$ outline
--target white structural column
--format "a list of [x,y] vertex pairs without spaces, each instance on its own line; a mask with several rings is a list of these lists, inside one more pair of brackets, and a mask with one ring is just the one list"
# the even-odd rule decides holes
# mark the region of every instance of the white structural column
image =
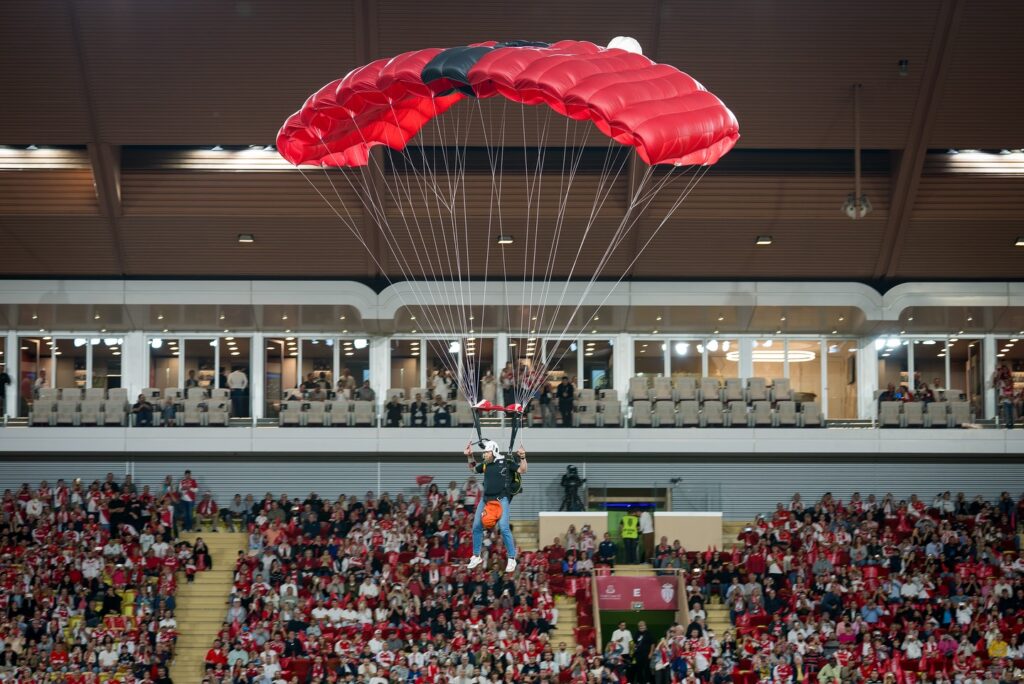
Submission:
[[820,403],[822,414],[826,419],[829,417],[829,398],[828,375],[828,353],[829,341],[826,339],[822,339],[819,344],[821,401]]
[[620,333],[612,339],[614,345],[613,354],[612,387],[617,390],[619,398],[624,399],[629,388],[629,382],[634,374],[634,353],[632,336],[624,333]]
[[[149,350],[145,333],[137,331],[123,333],[122,360],[122,387],[127,388],[129,401],[133,403],[144,388],[149,386]],[[184,345],[182,349],[184,353]]]
[[[19,367],[20,351],[17,333],[13,331],[8,331],[4,348],[4,369],[9,376],[11,381],[10,385],[0,388],[5,393],[4,410],[7,415],[14,416],[18,415],[18,394],[20,383],[19,379],[20,375]],[[0,416],[1,421],[4,416]]]
[[370,382],[375,394],[378,413],[386,400],[385,395],[390,386],[390,373],[391,369],[390,356],[390,338],[384,337],[375,337],[369,339],[369,356]]
[[984,404],[985,418],[993,418],[996,414],[996,400],[995,391],[991,381],[996,370],[997,352],[996,340],[994,335],[987,335],[983,338],[982,355],[982,386],[985,399]]
[[499,378],[508,361],[508,349],[509,337],[507,333],[498,333],[494,342],[494,357],[493,362],[494,366],[492,370],[495,377]]
[[[257,332],[252,335],[250,343],[249,384],[250,404],[250,412],[254,419],[264,418],[265,414],[265,369],[266,347],[263,333]],[[337,378],[336,371],[333,377]]]
[[744,337],[739,339],[739,377],[742,379],[747,379],[754,376],[753,367],[753,360],[752,356],[753,350],[753,339],[749,337]]
[[858,343],[858,350],[856,354],[857,367],[856,372],[858,404],[858,418],[863,419],[873,419],[876,415],[875,393],[878,388],[878,354],[874,344],[874,340],[870,338],[859,338]]

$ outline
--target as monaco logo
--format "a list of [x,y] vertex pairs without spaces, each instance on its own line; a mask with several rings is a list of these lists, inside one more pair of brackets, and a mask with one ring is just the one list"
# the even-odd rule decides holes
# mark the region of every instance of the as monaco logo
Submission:
[[665,604],[671,603],[674,597],[675,589],[672,584],[667,583],[663,583],[661,586],[660,594],[663,601]]

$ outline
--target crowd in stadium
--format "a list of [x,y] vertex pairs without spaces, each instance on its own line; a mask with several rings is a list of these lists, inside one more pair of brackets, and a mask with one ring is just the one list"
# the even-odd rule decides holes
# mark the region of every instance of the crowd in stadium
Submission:
[[180,581],[192,582],[196,573],[212,566],[210,556],[201,537],[193,545],[175,538],[180,524],[190,529],[198,485],[188,472],[175,487],[156,492],[134,484],[130,475],[118,482],[112,474],[90,484],[60,479],[52,486],[47,482],[3,492],[0,540],[0,681],[21,684],[52,682],[87,684],[103,681],[165,683],[178,632],[174,616],[176,590]]
[[[689,550],[663,538],[643,555],[656,569],[684,572],[690,595],[691,621],[659,635],[621,625],[602,648],[593,642],[592,616],[581,615],[578,647],[552,642],[550,635],[559,619],[553,596],[574,593],[583,607],[589,603],[587,583],[574,578],[611,570],[618,546],[585,528],[536,553],[520,554],[519,571],[505,574],[501,535],[488,536],[485,565],[469,573],[472,514],[481,491],[474,478],[410,497],[367,494],[339,499],[240,496],[220,510],[189,475],[157,492],[113,477],[87,485],[77,481],[4,492],[0,557],[0,682],[165,682],[176,639],[175,588],[211,563],[203,544],[178,543],[175,530],[203,522],[248,530],[248,549],[238,552],[234,584],[219,637],[206,656],[205,682],[212,684],[307,682],[452,682],[466,684],[501,682],[724,682],[785,684],[803,682],[1010,682],[1024,679],[1024,570],[1016,529],[1024,504],[1005,493],[997,502],[942,493],[932,501],[856,495],[844,502],[829,495],[810,505],[797,496],[741,531],[732,549]],[[718,635],[707,627],[705,605],[727,605],[732,628]]]

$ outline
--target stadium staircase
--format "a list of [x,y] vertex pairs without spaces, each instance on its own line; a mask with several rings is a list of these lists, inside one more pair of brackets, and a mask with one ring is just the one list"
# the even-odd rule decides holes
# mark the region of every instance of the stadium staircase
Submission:
[[176,646],[175,657],[169,673],[172,681],[185,683],[200,681],[203,671],[203,661],[224,621],[227,608],[227,601],[233,585],[233,574],[238,551],[246,548],[248,536],[244,533],[182,533],[181,538],[194,543],[197,537],[202,537],[209,548],[214,569],[196,573],[194,583],[181,582],[178,587],[176,616],[179,635]]
[[512,530],[517,549],[517,553],[522,552],[537,551],[539,547],[539,520],[516,520],[511,522]]

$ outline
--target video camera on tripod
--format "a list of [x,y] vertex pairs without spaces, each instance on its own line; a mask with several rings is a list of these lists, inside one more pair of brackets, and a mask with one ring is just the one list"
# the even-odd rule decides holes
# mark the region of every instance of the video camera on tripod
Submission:
[[575,512],[584,511],[584,506],[580,494],[580,490],[587,480],[579,477],[577,466],[569,465],[566,469],[566,473],[562,475],[560,485],[564,491],[564,496],[559,511],[571,511]]

